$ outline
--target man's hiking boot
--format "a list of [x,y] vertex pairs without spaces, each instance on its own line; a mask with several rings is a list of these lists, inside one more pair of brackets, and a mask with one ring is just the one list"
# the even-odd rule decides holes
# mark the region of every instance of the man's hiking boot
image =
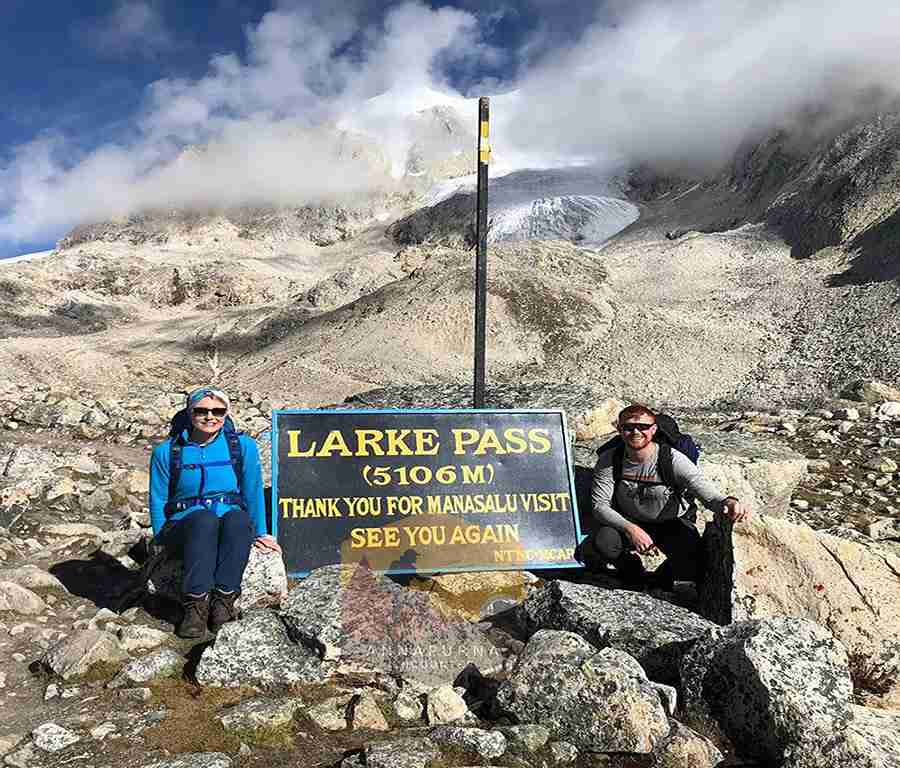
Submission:
[[618,559],[615,564],[618,575],[627,588],[640,590],[644,588],[648,574],[640,557],[635,552],[626,552]]
[[208,628],[214,635],[225,624],[239,618],[239,612],[235,604],[238,596],[238,592],[225,593],[214,589],[211,599],[208,622]]
[[187,596],[183,603],[183,617],[176,630],[176,635],[181,638],[188,639],[197,639],[206,636],[209,613],[209,601],[207,595],[197,596]]
[[663,563],[654,571],[646,575],[645,582],[647,590],[660,590],[671,593],[674,589],[674,579],[671,567],[667,567],[667,563]]

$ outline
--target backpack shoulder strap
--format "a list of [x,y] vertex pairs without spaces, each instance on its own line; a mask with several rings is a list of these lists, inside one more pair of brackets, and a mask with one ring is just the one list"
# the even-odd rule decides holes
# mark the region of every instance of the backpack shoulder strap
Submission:
[[227,443],[232,467],[236,477],[239,493],[242,493],[243,459],[242,447],[240,441],[240,432],[229,430],[225,432],[225,436]]
[[677,491],[674,475],[672,448],[666,443],[658,443],[657,470],[661,480],[667,486]]
[[615,447],[612,458],[613,478],[614,482],[611,503],[612,509],[617,509],[617,492],[622,476],[622,472],[625,448],[622,441]]
[[182,467],[182,446],[178,440],[178,436],[174,435],[170,439],[169,474],[168,501],[172,501],[175,496]]

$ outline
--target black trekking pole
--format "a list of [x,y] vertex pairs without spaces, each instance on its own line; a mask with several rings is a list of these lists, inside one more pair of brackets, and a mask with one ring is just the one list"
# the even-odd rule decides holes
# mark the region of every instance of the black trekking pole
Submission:
[[490,157],[489,128],[489,97],[480,97],[478,106],[479,116],[476,221],[476,239],[477,243],[475,285],[475,343],[473,407],[479,409],[484,407],[485,385],[485,335],[486,313],[487,261],[487,243],[488,165]]

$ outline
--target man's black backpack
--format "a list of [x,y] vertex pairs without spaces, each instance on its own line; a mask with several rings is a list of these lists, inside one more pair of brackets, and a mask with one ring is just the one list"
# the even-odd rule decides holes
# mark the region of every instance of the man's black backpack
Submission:
[[[183,465],[182,460],[182,446],[178,440],[179,435],[186,429],[190,430],[191,426],[190,415],[188,408],[183,408],[175,414],[170,423],[169,435],[170,443],[169,482],[168,506],[179,503],[183,505],[194,500],[182,500],[178,502],[173,502],[181,472],[183,468],[194,469],[196,465]],[[237,497],[228,496],[222,498],[228,503],[244,503],[241,494],[241,481],[243,473],[243,456],[240,444],[241,431],[237,431],[234,423],[230,416],[226,416],[223,429],[228,446],[231,464],[237,480],[239,492]]]
[[[673,490],[689,507],[694,506],[694,498],[688,494],[683,494],[676,488],[672,460],[672,452],[673,448],[687,456],[695,464],[699,463],[700,447],[690,434],[682,432],[674,418],[666,414],[656,414],[657,429],[653,439],[660,446],[657,461],[657,467],[662,483]],[[612,504],[615,509],[616,492],[622,475],[622,465],[624,457],[624,440],[618,435],[597,448],[598,455],[614,448],[613,465],[614,486]]]

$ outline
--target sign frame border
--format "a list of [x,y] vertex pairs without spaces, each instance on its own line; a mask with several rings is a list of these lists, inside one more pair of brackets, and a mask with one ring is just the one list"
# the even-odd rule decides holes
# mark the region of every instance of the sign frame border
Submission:
[[[341,408],[333,409],[299,408],[272,409],[271,416],[271,497],[270,516],[272,536],[277,540],[278,536],[277,494],[278,468],[277,456],[278,448],[278,415],[339,414],[343,415],[364,414],[432,414],[537,413],[558,415],[561,421],[564,439],[563,445],[567,468],[576,546],[584,537],[581,528],[574,474],[572,443],[564,410],[551,408],[483,409],[468,408],[452,409],[427,408],[410,409],[370,408],[356,409]],[[388,575],[418,575],[425,576],[449,573],[471,573],[503,571],[576,569],[585,567],[579,562],[569,563],[533,563],[525,567],[486,566],[475,569],[460,567],[451,567],[440,570],[428,570],[404,569],[376,572]],[[286,574],[292,578],[305,578],[312,571],[293,571]]]

